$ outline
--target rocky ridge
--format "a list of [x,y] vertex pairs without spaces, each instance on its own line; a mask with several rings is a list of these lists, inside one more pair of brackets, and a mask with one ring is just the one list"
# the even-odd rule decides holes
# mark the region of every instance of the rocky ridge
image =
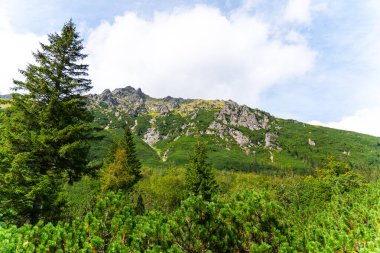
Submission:
[[[280,168],[295,168],[300,169],[318,166],[326,156],[334,155],[343,159],[350,159],[353,164],[380,164],[380,138],[341,130],[309,125],[295,120],[275,118],[268,113],[229,101],[174,98],[169,96],[164,98],[153,98],[144,93],[139,89],[128,87],[112,90],[106,90],[99,94],[88,95],[88,108],[93,111],[95,118],[94,125],[105,130],[98,133],[103,137],[100,142],[92,143],[92,156],[101,161],[106,157],[109,144],[121,137],[123,127],[130,126],[136,135],[136,147],[145,166],[160,167],[164,163],[176,165],[183,165],[187,163],[191,147],[199,140],[207,145],[209,159],[215,168],[222,169],[238,169],[249,171],[261,168],[265,170],[275,167]],[[0,105],[0,112],[6,111],[10,104],[6,102]],[[4,99],[9,99],[10,95],[0,95]]]
[[[240,105],[233,101],[189,99],[175,98],[169,96],[161,99],[153,98],[145,94],[139,89],[128,86],[128,87],[116,89],[112,91],[106,90],[100,94],[95,94],[89,95],[90,101],[89,107],[110,120],[105,121],[104,128],[111,128],[115,122],[131,124],[134,131],[140,127],[140,132],[138,133],[146,143],[152,147],[161,141],[169,138],[172,141],[176,141],[183,136],[195,136],[200,134],[214,136],[218,137],[228,142],[233,141],[240,146],[241,150],[248,154],[252,153],[254,148],[258,147],[262,147],[266,149],[279,149],[276,143],[277,136],[276,133],[277,126],[275,120],[270,114],[244,105]],[[139,125],[144,124],[143,131]],[[139,120],[144,117],[145,121]]]

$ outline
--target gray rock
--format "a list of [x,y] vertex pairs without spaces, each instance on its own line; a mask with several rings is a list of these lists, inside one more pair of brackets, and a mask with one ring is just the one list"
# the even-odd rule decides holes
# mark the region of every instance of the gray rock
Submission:
[[152,146],[160,140],[160,135],[156,128],[154,127],[150,127],[144,135],[144,140],[148,145]]
[[275,142],[277,138],[277,135],[273,133],[267,132],[265,135],[265,148],[271,148],[275,147],[274,141]]
[[224,106],[217,115],[216,118],[217,120],[221,121],[225,124],[230,124],[234,126],[240,126],[249,128],[251,130],[257,130],[261,128],[256,117],[255,113],[251,112],[250,108],[244,105],[245,106],[240,106],[236,103],[232,101],[227,101]]
[[[127,119],[121,116],[127,114],[137,116],[144,114],[148,114],[153,117],[150,121],[150,125],[144,136],[144,141],[152,146],[160,140],[176,135],[175,141],[183,135],[189,136],[198,134],[215,135],[226,141],[230,141],[234,140],[246,154],[251,153],[250,148],[256,146],[263,146],[271,150],[277,148],[275,142],[277,138],[276,134],[269,130],[272,129],[278,130],[278,126],[269,114],[259,110],[250,108],[244,105],[239,105],[231,100],[227,101],[211,101],[174,98],[169,96],[161,99],[152,98],[145,94],[139,89],[128,86],[127,87],[116,89],[112,91],[108,89],[97,95],[89,95],[90,100],[89,104],[89,108],[95,108],[100,107],[100,111],[107,116],[111,113],[115,115],[117,120],[123,121]],[[185,116],[186,121],[178,129],[174,129],[165,136],[161,136],[155,125],[156,119],[172,113],[178,113]],[[194,123],[198,113],[202,110],[214,110],[218,109],[215,114],[212,122],[206,130],[199,131]],[[267,133],[254,143],[241,131],[237,129],[243,127],[253,131],[265,129]],[[136,120],[133,129],[138,125]],[[108,125],[108,121],[103,125]]]
[[243,134],[242,132],[235,129],[231,129],[230,128],[229,133],[233,138],[239,145],[240,147],[244,147],[250,144],[250,139]]

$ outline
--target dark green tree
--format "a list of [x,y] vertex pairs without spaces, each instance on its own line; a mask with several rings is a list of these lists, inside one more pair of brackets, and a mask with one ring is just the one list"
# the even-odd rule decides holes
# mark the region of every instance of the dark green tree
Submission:
[[133,135],[130,128],[126,127],[123,138],[119,147],[115,149],[115,154],[113,155],[112,162],[105,168],[104,173],[101,180],[102,182],[102,187],[103,191],[110,190],[116,191],[120,189],[128,190],[141,179],[141,164],[136,154],[135,145],[133,138]]
[[205,160],[207,160],[206,149],[205,145],[198,141],[195,146],[192,154],[190,157],[190,162],[187,167],[186,174],[186,182],[188,191],[196,195],[201,195],[204,199],[209,201],[214,193],[218,191],[218,186],[210,164]]
[[135,177],[136,182],[133,183],[136,183],[141,177],[141,164],[138,158],[137,157],[135,145],[132,132],[130,128],[126,127],[121,145],[122,149],[124,149],[126,156],[127,168],[126,168],[129,173]]
[[8,118],[4,123],[4,144],[13,161],[8,168],[1,171],[0,180],[0,197],[1,207],[17,215],[20,223],[28,221],[34,223],[41,219],[46,220],[51,220],[59,214],[59,208],[62,203],[59,198],[59,193],[62,185],[67,182],[71,183],[79,179],[82,175],[91,173],[92,169],[88,165],[87,155],[90,147],[87,142],[92,137],[92,129],[89,124],[93,119],[92,115],[86,106],[86,98],[83,94],[91,89],[91,80],[87,79],[88,65],[82,63],[86,55],[82,53],[83,44],[74,24],[71,20],[65,23],[60,33],[55,33],[48,35],[48,44],[39,43],[42,49],[33,54],[36,64],[29,64],[25,70],[19,70],[24,77],[24,81],[14,80],[14,89],[17,93],[12,94],[11,105],[7,111]]
[[140,195],[139,193],[136,204],[134,210],[135,208],[135,213],[138,215],[143,215],[145,212],[145,207],[141,193]]

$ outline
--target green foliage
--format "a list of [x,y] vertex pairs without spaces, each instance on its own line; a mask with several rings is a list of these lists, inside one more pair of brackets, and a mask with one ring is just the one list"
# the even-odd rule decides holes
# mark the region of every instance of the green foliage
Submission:
[[153,168],[157,168],[157,169],[163,166],[161,159],[158,155],[156,151],[154,150],[146,143],[141,139],[137,137],[135,138],[134,138],[136,145],[136,153],[140,159],[142,166],[145,166]]
[[128,170],[138,181],[141,177],[141,173],[140,168],[141,170],[141,164],[138,158],[137,159],[135,144],[134,142],[132,133],[130,128],[128,126],[125,130],[124,136],[121,144],[124,151],[126,155],[126,161],[128,168]]
[[200,197],[193,196],[183,202],[180,208],[172,214],[165,214],[155,211],[136,216],[124,195],[120,193],[109,193],[97,202],[94,212],[89,212],[83,219],[79,219],[66,223],[61,222],[56,225],[39,223],[35,226],[27,225],[20,227],[0,225],[0,248],[6,252],[27,252],[31,251],[44,252],[163,252],[223,252],[227,251],[254,252],[262,251],[275,252],[288,248],[288,233],[282,209],[264,196],[251,191],[246,191],[227,198],[216,198],[211,202],[206,202]]
[[[378,167],[380,160],[380,146],[376,146],[378,138],[372,136],[346,131],[322,127],[314,126],[291,120],[283,120],[277,119],[278,123],[281,128],[278,131],[278,142],[283,151],[289,155],[282,162],[283,166],[286,163],[294,166],[297,161],[304,161],[303,168],[317,167],[321,165],[326,156],[334,156],[340,158],[348,158],[353,167],[357,167],[361,164],[365,164]],[[308,139],[315,141],[315,146],[308,145]]]
[[[223,101],[179,100],[170,105],[177,109],[161,115],[157,111],[132,116],[122,111],[112,111],[104,101],[99,108],[92,108],[96,118],[94,123],[86,107],[86,99],[81,95],[92,87],[86,78],[87,66],[80,63],[85,57],[81,52],[83,48],[71,20],[64,27],[61,34],[50,34],[48,45],[41,44],[43,50],[34,54],[37,63],[22,71],[27,81],[15,81],[15,89],[26,91],[21,94],[14,94],[12,100],[0,103],[0,248],[2,252],[380,252],[380,186],[379,177],[380,147],[378,138],[344,131],[312,126],[293,121],[276,119],[262,112],[257,115],[257,121],[263,121],[265,116],[270,118],[269,128],[252,131],[248,128],[228,125],[244,134],[255,144],[244,151],[234,140],[205,133],[224,103]],[[164,138],[151,147],[142,140],[152,121],[155,116],[153,125]],[[275,144],[282,148],[263,147],[266,131],[279,135]],[[95,173],[95,165],[105,164],[101,180],[81,175]],[[145,97],[161,109],[160,100]],[[94,127],[102,127],[102,132],[92,134]],[[129,128],[124,126],[134,124],[135,137]],[[160,158],[163,153],[169,154],[168,160]],[[194,146],[193,154],[189,155],[190,146]],[[219,170],[213,172],[212,165]],[[272,162],[268,156],[275,156]]]
[[[377,252],[380,248],[379,224],[378,213],[380,209],[378,200],[379,196],[379,184],[374,184],[361,188],[357,188],[343,194],[335,193],[329,201],[319,201],[308,194],[301,205],[298,204],[290,209],[289,216],[295,220],[293,227],[295,232],[295,237],[293,244],[298,251],[321,252]],[[314,192],[313,196],[318,196]],[[312,199],[308,201],[307,197]]]
[[[89,158],[95,163],[100,163],[106,166],[110,164],[114,159],[115,154],[116,150],[119,146],[124,135],[125,129],[109,129],[107,130],[103,130],[96,133],[100,138],[95,139],[90,142],[91,146],[89,154]],[[136,152],[143,167],[144,166],[158,168],[162,166],[160,159],[155,150],[154,150],[146,143],[141,139],[136,136],[135,135],[133,139],[135,144]]]
[[137,124],[134,130],[137,136],[142,137],[147,131],[150,125],[149,121],[150,119],[149,115],[142,115],[137,118]]
[[217,192],[218,185],[217,184],[215,178],[211,168],[211,165],[207,163],[206,149],[203,143],[198,142],[194,147],[193,153],[190,158],[190,163],[187,168],[186,173],[186,181],[187,187],[190,193],[202,196],[206,200],[210,200],[213,194]]
[[[103,110],[98,108],[93,108],[98,118],[104,121],[103,126],[107,126],[114,131],[119,131],[117,124],[125,124],[125,120],[134,125],[134,132],[137,136],[136,143],[143,165],[151,167],[162,167],[166,164],[182,166],[188,163],[189,152],[188,147],[196,143],[198,139],[206,143],[209,160],[213,167],[220,170],[236,170],[248,172],[269,173],[282,173],[283,169],[291,170],[295,173],[304,175],[312,173],[313,169],[321,165],[324,158],[329,155],[349,159],[351,167],[358,169],[364,166],[369,166],[369,170],[376,171],[380,162],[380,149],[378,144],[378,138],[361,134],[305,124],[296,121],[276,119],[267,113],[255,110],[259,122],[269,117],[269,127],[265,129],[252,130],[246,127],[231,125],[225,125],[239,131],[249,138],[253,145],[243,150],[233,138],[228,137],[224,138],[207,132],[209,125],[215,120],[215,115],[223,107],[224,101],[184,100],[178,104],[179,108],[167,113],[160,114],[155,111],[144,112],[137,115],[129,115],[131,119],[126,119],[122,112],[117,111],[120,116],[116,117],[115,111],[108,108]],[[144,135],[149,127],[155,127],[160,134],[161,139],[151,147],[143,142]],[[265,148],[265,135],[269,132],[279,137],[271,142],[279,147]],[[156,103],[166,104],[163,100],[154,99]],[[316,142],[315,146],[308,144],[309,139]],[[159,157],[166,153],[165,159]],[[156,121],[149,122],[154,116]],[[272,153],[274,160],[270,159]],[[153,99],[148,97],[148,101]]]
[[116,191],[120,189],[129,190],[141,177],[141,165],[136,155],[135,146],[130,128],[126,128],[120,147],[116,149],[113,161],[106,167],[101,180],[101,186],[103,191],[111,190]]
[[191,196],[182,202],[180,206],[171,213],[164,213],[153,209],[137,216],[137,206],[132,204],[127,196],[121,192],[109,192],[97,201],[94,210],[87,213],[85,217],[68,222],[60,222],[55,225],[39,223],[35,226],[27,225],[18,228],[12,225],[0,224],[0,248],[5,252],[128,252],[357,252],[377,252],[380,248],[379,218],[380,206],[380,183],[365,184],[342,193],[336,192],[326,199],[320,190],[327,185],[321,177],[301,176],[281,178],[253,175],[252,173],[228,172],[228,177],[254,188],[261,189],[262,193],[255,190],[241,190],[232,189],[224,195],[215,196],[210,201],[206,201],[200,196]]
[[338,192],[341,193],[346,192],[352,189],[360,187],[361,184],[364,183],[364,177],[358,173],[353,171],[349,164],[345,161],[344,161],[332,156],[329,156],[324,160],[322,169],[317,169],[317,175],[330,187],[329,191],[334,193]]
[[320,172],[325,175],[338,176],[348,173],[353,170],[350,167],[350,166],[347,161],[345,161],[341,160],[336,157],[332,156],[327,156],[329,157],[325,158],[322,164],[323,169]]
[[202,201],[202,197],[191,197],[183,202],[182,206],[174,213],[175,220],[171,224],[173,234],[178,243],[185,252],[225,252],[278,252],[281,247],[288,248],[287,241],[289,237],[283,211],[279,206],[263,196],[251,191],[245,191],[241,193],[235,194],[228,200],[220,199],[215,199],[211,202]]
[[186,121],[186,120],[178,114],[172,113],[168,114],[163,117],[158,117],[156,120],[156,126],[162,136],[167,135],[169,132],[174,131],[174,133],[180,133],[182,129],[181,130],[181,125],[187,122]]
[[168,168],[164,170],[160,169],[147,169],[143,172],[144,178],[136,184],[135,190],[137,194],[141,194],[144,199],[144,205],[147,210],[159,210],[165,212],[172,212],[180,206],[181,202],[186,196],[185,173],[182,168]]
[[214,119],[214,115],[220,110],[216,109],[211,109],[207,110],[205,109],[201,109],[196,112],[195,120],[194,118],[194,123],[197,125],[198,131],[206,131]]
[[66,181],[71,183],[79,179],[82,175],[91,173],[93,168],[87,166],[88,162],[87,155],[89,148],[87,141],[91,138],[92,128],[89,124],[92,120],[92,116],[86,107],[86,98],[81,95],[91,89],[91,81],[86,79],[88,66],[80,62],[87,56],[82,53],[83,48],[82,42],[71,20],[64,25],[60,34],[55,33],[48,36],[48,44],[40,43],[42,50],[33,54],[36,64],[29,64],[25,70],[20,70],[21,74],[25,77],[25,81],[15,81],[14,91],[24,91],[20,94],[14,93],[12,96],[11,105],[7,110],[7,117],[4,121],[3,144],[12,161],[8,168],[2,168],[0,179],[0,190],[1,208],[9,210],[17,214],[17,219],[19,223],[29,222],[36,223],[39,219],[52,220],[59,215],[63,203],[59,196],[60,189]]
[[63,187],[63,191],[62,193],[67,201],[66,205],[63,212],[65,220],[71,220],[77,218],[83,217],[94,208],[99,190],[100,186],[98,181],[100,180],[86,176],[79,181],[75,182],[71,185],[67,184]]

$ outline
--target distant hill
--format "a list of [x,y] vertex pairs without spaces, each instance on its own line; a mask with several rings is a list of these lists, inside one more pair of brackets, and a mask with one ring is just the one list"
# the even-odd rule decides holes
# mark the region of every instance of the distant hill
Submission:
[[11,97],[11,95],[7,94],[5,95],[0,95],[0,99],[10,99]]
[[129,125],[137,136],[137,147],[143,163],[148,166],[159,166],[165,164],[182,165],[187,163],[189,153],[193,144],[200,140],[207,143],[209,150],[209,159],[216,168],[249,171],[257,169],[282,169],[291,168],[301,170],[317,166],[321,163],[322,159],[329,155],[337,156],[347,159],[355,166],[380,165],[380,138],[347,131],[315,126],[292,120],[279,119],[266,112],[230,101],[216,100],[187,99],[168,97],[160,99],[150,97],[139,90],[129,86],[111,91],[107,89],[100,94],[89,95],[89,106],[95,114],[95,121],[97,125],[103,128],[106,136],[101,147],[94,147],[93,155],[98,159],[104,157],[112,136],[117,136],[122,133],[121,129]]

